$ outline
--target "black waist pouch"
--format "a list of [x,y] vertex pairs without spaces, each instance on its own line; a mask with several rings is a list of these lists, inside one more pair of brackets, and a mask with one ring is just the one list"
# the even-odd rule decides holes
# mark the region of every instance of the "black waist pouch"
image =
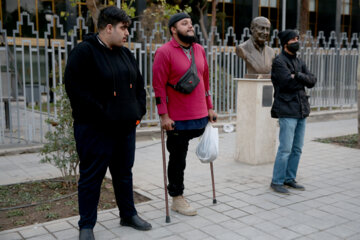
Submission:
[[200,80],[198,76],[193,49],[191,48],[192,59],[191,66],[186,72],[179,80],[175,85],[168,83],[166,84],[168,85],[175,89],[175,90],[185,94],[190,94],[196,87],[199,84]]

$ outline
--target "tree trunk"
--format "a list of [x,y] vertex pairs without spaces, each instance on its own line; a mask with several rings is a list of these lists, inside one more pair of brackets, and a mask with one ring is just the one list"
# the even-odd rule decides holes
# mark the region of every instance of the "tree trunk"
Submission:
[[358,146],[360,149],[360,56],[358,59],[357,76],[357,90],[358,102],[357,100],[358,108]]
[[93,21],[94,24],[97,28],[98,17],[100,10],[99,11],[100,1],[98,0],[86,0],[86,3],[87,7],[89,10],[91,14]]
[[218,1],[216,0],[212,0],[212,11],[211,26],[210,33],[212,32],[211,36],[211,41],[210,46],[212,46],[214,41],[215,35],[214,29],[212,28],[216,28],[216,8]]
[[205,3],[201,8],[200,6],[200,2],[198,2],[198,4],[196,6],[200,14],[200,16],[199,21],[201,30],[203,34],[204,39],[207,40],[208,38],[207,30],[204,22],[204,15],[203,13],[206,8],[208,2],[206,0]]
[[309,0],[301,0],[300,17],[300,35],[304,35],[308,29],[309,17]]

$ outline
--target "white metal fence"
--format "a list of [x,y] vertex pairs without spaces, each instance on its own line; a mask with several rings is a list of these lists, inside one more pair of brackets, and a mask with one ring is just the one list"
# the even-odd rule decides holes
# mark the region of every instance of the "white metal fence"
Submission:
[[[57,116],[57,112],[52,111],[52,104],[56,103],[56,96],[52,96],[51,88],[63,83],[63,74],[68,54],[82,36],[88,32],[88,28],[84,24],[84,19],[78,18],[71,35],[63,31],[63,26],[59,24],[59,18],[54,16],[53,21],[48,24],[47,30],[41,38],[38,32],[34,30],[34,25],[29,19],[29,15],[23,12],[15,30],[8,36],[5,30],[1,29],[0,64],[1,68],[0,81],[0,145],[40,143],[44,141],[44,134],[51,129],[44,121],[51,115]],[[309,90],[311,105],[316,108],[329,108],[351,106],[356,105],[356,71],[359,54],[359,38],[356,33],[348,40],[344,32],[339,40],[333,31],[328,39],[320,31],[317,38],[313,38],[309,32],[302,38],[300,56],[306,63],[309,68],[318,78],[318,82],[315,88]],[[241,37],[237,39],[232,27],[229,27],[224,40],[221,40],[215,28],[209,35],[209,41],[204,39],[198,25],[194,25],[199,42],[204,46],[208,58],[210,82],[214,106],[219,115],[223,117],[231,118],[236,116],[236,86],[234,78],[242,77],[245,72],[245,63],[235,53],[235,46],[247,40],[250,36],[249,28],[245,28]],[[150,36],[146,36],[140,22],[134,22],[128,41],[128,46],[134,54],[138,62],[146,84],[147,98],[147,113],[142,122],[157,123],[158,119],[152,86],[152,77],[151,70],[156,49],[169,40],[160,24],[156,24]],[[268,44],[279,53],[277,35],[278,31],[274,30]],[[29,38],[20,37],[21,29],[30,28],[33,36]],[[56,24],[54,32],[54,19]],[[214,39],[212,45],[210,39]]]

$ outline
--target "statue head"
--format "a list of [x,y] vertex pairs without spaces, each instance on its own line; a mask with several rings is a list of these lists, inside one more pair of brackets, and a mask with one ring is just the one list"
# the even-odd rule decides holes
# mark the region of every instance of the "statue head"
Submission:
[[252,20],[250,28],[254,41],[260,46],[264,46],[265,43],[268,39],[270,31],[271,24],[269,20],[267,18],[263,17],[257,17]]

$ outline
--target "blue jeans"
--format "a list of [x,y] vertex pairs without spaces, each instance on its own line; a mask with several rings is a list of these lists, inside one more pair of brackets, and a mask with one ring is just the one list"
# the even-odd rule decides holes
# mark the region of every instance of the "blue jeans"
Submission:
[[282,185],[286,182],[290,182],[295,180],[299,162],[304,142],[305,129],[306,123],[306,118],[301,119],[291,118],[279,118],[280,131],[279,136],[279,142],[280,142],[276,157],[273,172],[272,184]]

